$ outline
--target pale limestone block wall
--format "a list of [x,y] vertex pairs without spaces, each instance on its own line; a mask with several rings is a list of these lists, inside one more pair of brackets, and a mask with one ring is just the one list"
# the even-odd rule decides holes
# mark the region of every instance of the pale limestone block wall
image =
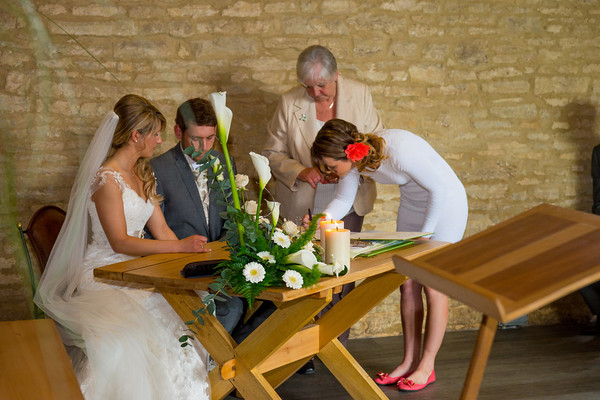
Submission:
[[[465,185],[471,203],[467,236],[543,202],[585,211],[591,208],[590,152],[599,141],[597,117],[600,89],[599,12],[596,1],[570,0],[493,1],[397,0],[363,2],[352,0],[316,1],[118,1],[44,0],[34,1],[4,0],[0,9],[0,320],[30,318],[31,308],[25,263],[14,223],[27,221],[37,207],[48,203],[65,207],[78,164],[100,120],[120,96],[132,91],[150,99],[163,111],[170,123],[160,152],[175,144],[172,128],[175,109],[185,99],[224,89],[228,92],[228,104],[234,113],[231,149],[240,169],[253,174],[247,152],[260,151],[265,140],[265,127],[274,110],[279,95],[296,84],[294,68],[298,52],[315,42],[329,47],[337,57],[341,74],[367,83],[387,127],[407,129],[425,138],[447,159]],[[399,296],[396,292],[353,327],[353,337],[394,335],[400,331]],[[577,293],[530,315],[529,324],[583,321],[590,316]],[[381,185],[375,211],[367,216],[364,229],[394,230],[399,188]],[[480,321],[478,313],[452,300],[449,329],[473,328]]]

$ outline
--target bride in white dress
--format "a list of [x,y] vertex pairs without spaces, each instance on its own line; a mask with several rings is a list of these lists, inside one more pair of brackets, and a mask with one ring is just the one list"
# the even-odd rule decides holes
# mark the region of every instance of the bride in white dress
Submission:
[[[160,142],[166,123],[164,117],[148,100],[135,95],[126,95],[118,101],[114,108],[104,119],[93,139],[83,160],[71,193],[66,219],[40,282],[34,301],[55,321],[71,357],[85,399],[111,400],[120,399],[210,399],[206,367],[207,353],[194,341],[194,345],[180,349],[178,339],[185,331],[185,325],[162,296],[149,288],[140,286],[117,286],[93,278],[93,268],[149,254],[175,252],[203,252],[206,238],[198,235],[179,240],[166,224],[155,191],[154,177],[146,160]],[[142,239],[145,225],[157,240]]]

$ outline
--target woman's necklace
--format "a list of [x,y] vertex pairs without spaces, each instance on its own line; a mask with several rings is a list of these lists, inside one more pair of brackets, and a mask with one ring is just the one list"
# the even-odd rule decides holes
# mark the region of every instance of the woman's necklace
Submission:
[[333,99],[331,103],[327,108],[320,110],[317,109],[317,111],[319,114],[323,114],[327,113],[331,110],[332,110],[335,104],[335,99]]
[[134,170],[133,171],[133,167],[129,168],[125,167],[118,159],[115,159],[115,161],[119,166],[123,172],[127,173],[129,175],[133,178],[137,178],[137,176]]

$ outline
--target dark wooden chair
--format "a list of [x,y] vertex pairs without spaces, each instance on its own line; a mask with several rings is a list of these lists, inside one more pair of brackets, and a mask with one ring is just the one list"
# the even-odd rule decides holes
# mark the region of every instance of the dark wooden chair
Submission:
[[[26,236],[37,259],[41,274],[44,271],[51,251],[57,238],[66,216],[65,211],[56,206],[49,205],[39,208],[31,218],[26,229],[24,231],[21,223],[16,223],[22,240],[28,265],[33,296],[35,294],[37,285],[33,268],[29,247],[27,243]],[[34,314],[35,318],[42,318],[44,315],[34,303]]]

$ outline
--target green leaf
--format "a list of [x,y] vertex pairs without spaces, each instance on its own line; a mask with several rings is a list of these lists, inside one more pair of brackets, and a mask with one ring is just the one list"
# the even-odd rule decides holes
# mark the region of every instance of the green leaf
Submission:
[[188,147],[183,150],[184,154],[190,155],[195,151],[195,147],[194,146],[190,146]]
[[203,303],[206,305],[213,301],[214,301],[215,294],[207,294],[203,299]]
[[216,309],[216,305],[213,300],[213,302],[208,303],[206,306],[207,306],[207,310],[209,314],[214,314]]

